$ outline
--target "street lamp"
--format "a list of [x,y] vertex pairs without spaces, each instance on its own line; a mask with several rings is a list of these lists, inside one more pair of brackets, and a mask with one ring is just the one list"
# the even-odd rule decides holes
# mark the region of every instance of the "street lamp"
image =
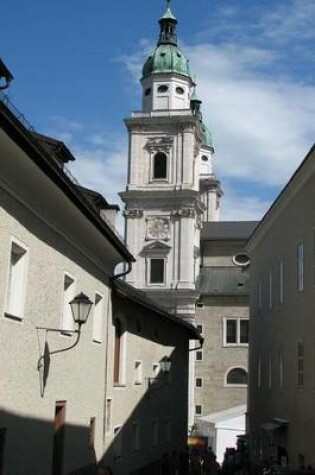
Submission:
[[93,302],[82,292],[76,296],[73,300],[69,302],[71,309],[73,318],[76,324],[77,322],[79,326],[79,330],[80,332],[81,325],[85,323],[87,321]]
[[[48,344],[46,338],[47,332],[61,332],[62,329],[49,328],[45,327],[37,327],[37,330],[45,330],[45,346],[43,354],[39,357],[37,364],[37,368],[39,372],[44,366],[44,377],[45,375],[45,361],[49,368],[50,356],[55,354],[67,351],[75,347],[79,342],[81,334],[81,328],[82,324],[86,323],[93,303],[85,294],[81,292],[71,301],[69,303],[74,321],[74,322],[78,324],[78,330],[67,330],[67,333],[76,333],[77,336],[73,344],[70,346],[52,351],[49,350]],[[41,391],[41,395],[44,396],[45,379],[47,379],[48,368],[46,372],[47,374],[44,378],[43,385]]]
[[168,383],[168,374],[170,373],[171,365],[171,358],[167,356],[164,356],[160,361],[160,368],[161,372],[157,376],[148,378],[148,382],[149,388],[160,388],[167,385]]
[[161,366],[161,368],[164,374],[168,374],[170,372],[171,366],[171,361],[170,357],[164,356],[160,362]]

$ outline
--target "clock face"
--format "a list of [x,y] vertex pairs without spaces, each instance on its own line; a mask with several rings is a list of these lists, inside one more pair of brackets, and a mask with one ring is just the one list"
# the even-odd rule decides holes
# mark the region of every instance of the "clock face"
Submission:
[[161,239],[165,240],[169,239],[169,221],[168,219],[160,218],[152,218],[148,220],[147,227],[147,239]]

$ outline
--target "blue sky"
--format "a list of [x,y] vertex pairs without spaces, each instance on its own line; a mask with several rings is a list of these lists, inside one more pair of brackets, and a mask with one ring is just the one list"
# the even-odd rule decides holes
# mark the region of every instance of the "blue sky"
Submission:
[[[298,165],[314,142],[315,90],[315,30],[313,26],[315,15],[315,0],[172,0],[171,6],[178,19],[179,44],[190,61],[191,68],[196,77],[198,94],[203,100],[202,108],[205,121],[212,132],[216,151],[214,162],[215,171],[225,193],[222,202],[222,219],[259,219]],[[127,134],[122,120],[140,107],[140,85],[138,81],[146,54],[155,45],[158,33],[158,20],[166,8],[163,0],[106,1],[58,0],[52,2],[12,0],[2,5],[1,56],[16,78],[8,91],[11,99],[38,131],[63,139],[78,159],[70,168],[81,184],[98,190],[111,202],[118,202],[117,192],[124,189],[127,164]]]

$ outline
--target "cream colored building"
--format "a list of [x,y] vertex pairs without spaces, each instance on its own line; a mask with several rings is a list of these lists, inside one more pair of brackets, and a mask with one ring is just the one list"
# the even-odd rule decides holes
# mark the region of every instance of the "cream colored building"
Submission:
[[[199,295],[196,307],[196,324],[205,340],[204,348],[196,352],[195,371],[195,432],[207,436],[220,464],[226,447],[236,447],[237,436],[245,432],[245,417],[247,397],[249,323],[249,277],[247,269],[248,258],[244,252],[245,243],[258,223],[254,221],[217,222],[204,223],[201,232],[201,269],[197,284]],[[224,430],[219,427],[224,420]]]
[[[199,337],[194,327],[158,310],[149,301],[143,302],[131,294],[130,302],[136,300],[139,322],[146,317],[143,327],[144,334],[151,331],[149,339],[133,333],[140,328],[133,326],[136,313],[132,305],[116,304],[113,312],[112,288],[120,285],[113,280],[116,265],[124,261],[129,267],[134,259],[111,225],[114,210],[99,195],[80,188],[66,173],[64,163],[74,158],[63,143],[34,133],[13,114],[3,95],[0,104],[0,283],[0,341],[1,363],[0,420],[0,472],[6,475],[22,473],[36,475],[83,473],[92,473],[98,461],[113,465],[115,474],[124,475],[159,458],[162,450],[161,431],[178,435],[177,449],[183,446],[182,428],[187,424],[187,364],[189,339]],[[82,291],[93,303],[90,314],[79,335],[71,314],[69,302]],[[139,445],[136,457],[126,446],[129,435],[126,424],[136,410],[138,427],[133,436]],[[171,371],[169,375],[161,374],[161,358],[171,356]],[[177,403],[181,410],[172,414],[175,402],[165,396],[176,387]],[[136,376],[135,361],[143,361],[141,385]],[[117,381],[113,382],[113,368],[117,361],[117,354],[121,363]],[[120,455],[113,460],[111,449],[113,445],[122,447]],[[154,401],[158,396],[165,402],[159,408]],[[157,445],[152,449],[152,433],[157,438]],[[121,332],[117,335],[117,320],[121,320]],[[174,375],[175,384],[166,380]],[[146,427],[144,421],[152,421]]]
[[281,463],[287,463],[292,467],[315,465],[315,449],[314,436],[315,414],[314,392],[315,386],[315,326],[314,319],[315,297],[314,259],[315,221],[314,205],[315,199],[315,150],[313,146],[302,163],[266,214],[247,244],[247,249],[250,254],[251,298],[250,374],[248,415],[252,457],[256,461],[270,458]]

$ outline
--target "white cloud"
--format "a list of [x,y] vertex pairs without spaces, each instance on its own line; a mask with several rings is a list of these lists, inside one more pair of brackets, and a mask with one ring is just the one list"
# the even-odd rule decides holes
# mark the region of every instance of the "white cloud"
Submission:
[[[271,11],[260,5],[251,8],[245,21],[237,7],[223,5],[219,12],[222,16],[216,27],[199,33],[199,44],[182,46],[183,50],[190,60],[191,68],[197,78],[198,94],[203,100],[202,108],[204,120],[213,134],[216,151],[214,165],[217,176],[225,193],[222,204],[222,218],[227,219],[259,219],[270,205],[270,190],[283,186],[303,158],[314,141],[315,87],[313,73],[309,69],[311,62],[303,64],[306,77],[299,75],[299,56],[294,57],[298,49],[296,44],[293,48],[283,47],[284,42],[307,40],[314,36],[314,30],[309,25],[314,16],[315,4],[313,0],[290,0],[277,3]],[[72,166],[73,171],[83,185],[96,189],[110,201],[117,202],[117,192],[124,189],[126,181],[127,157],[127,136],[113,136],[112,131],[100,132],[100,128],[65,121],[58,117],[57,124],[78,159]],[[148,41],[142,40],[133,54],[115,59],[123,63],[133,81],[128,80],[129,91],[139,108],[141,87],[139,81],[144,60],[149,50]],[[312,59],[311,49],[305,45],[303,49],[303,60]],[[266,187],[266,193],[255,193],[252,185],[257,185],[261,191]],[[291,69],[294,62],[298,71]],[[243,184],[241,191],[239,187],[240,180]],[[214,34],[221,40],[215,41]]]
[[217,152],[215,169],[224,186],[224,177],[236,177],[261,184],[272,185],[284,184],[308,150],[314,139],[315,87],[302,85],[286,77],[256,73],[256,68],[267,62],[271,68],[276,58],[268,51],[252,48],[234,48],[234,54],[231,54],[231,48],[205,44],[186,48],[194,69],[198,72],[198,94],[203,100],[203,111],[204,119],[213,133]]
[[115,133],[109,130],[100,130],[100,127],[89,124],[77,124],[65,118],[58,118],[58,121],[53,119],[51,128],[47,129],[46,134],[61,140],[65,140],[65,144],[69,147],[76,159],[74,162],[68,164],[68,167],[80,185],[97,191],[103,195],[109,203],[121,204],[119,199],[118,192],[124,190],[126,185],[127,167],[127,136]]
[[226,182],[224,189],[224,194],[221,200],[221,220],[227,221],[252,220],[260,220],[270,206],[270,200],[264,199],[252,194],[252,190],[246,194],[242,195],[233,187],[233,183]]
[[284,42],[293,39],[296,41],[315,39],[314,21],[315,13],[315,5],[314,0],[290,0],[292,1],[283,2],[274,9],[267,12],[260,21],[260,26],[263,30],[266,37]]

